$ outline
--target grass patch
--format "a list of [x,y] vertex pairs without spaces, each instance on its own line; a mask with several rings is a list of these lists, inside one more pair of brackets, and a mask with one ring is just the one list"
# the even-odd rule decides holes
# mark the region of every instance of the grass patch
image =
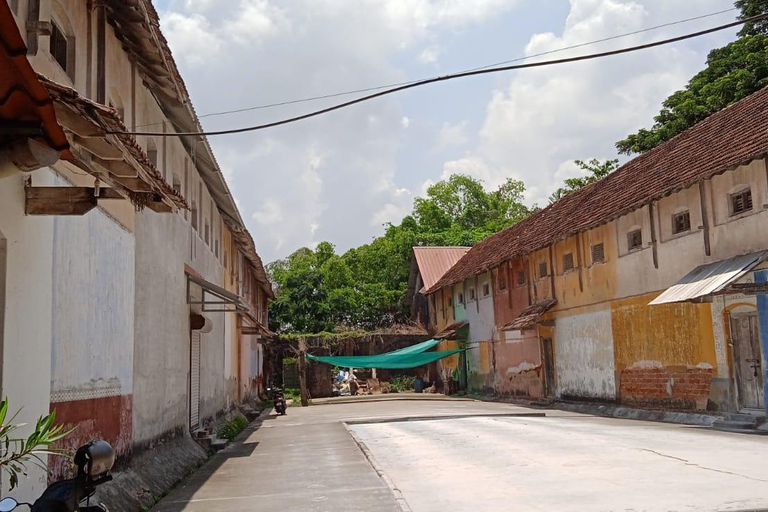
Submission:
[[245,429],[248,424],[248,420],[242,415],[238,415],[221,426],[218,431],[218,437],[231,441],[240,433]]
[[399,392],[410,392],[414,391],[415,387],[415,377],[407,375],[398,375],[390,379],[390,385],[392,390]]

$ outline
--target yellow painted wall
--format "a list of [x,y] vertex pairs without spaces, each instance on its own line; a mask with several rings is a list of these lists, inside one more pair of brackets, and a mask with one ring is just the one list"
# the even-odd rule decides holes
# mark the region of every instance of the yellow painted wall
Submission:
[[[454,355],[447,358],[441,359],[440,361],[442,368],[451,372],[458,367],[458,355]],[[458,340],[446,340],[437,345],[437,351],[448,351],[458,349]]]
[[711,304],[678,303],[649,306],[648,303],[656,297],[657,293],[612,302],[612,324],[616,365],[616,370],[619,371],[639,361],[658,361],[667,366],[709,364],[716,370],[716,358],[711,309]]

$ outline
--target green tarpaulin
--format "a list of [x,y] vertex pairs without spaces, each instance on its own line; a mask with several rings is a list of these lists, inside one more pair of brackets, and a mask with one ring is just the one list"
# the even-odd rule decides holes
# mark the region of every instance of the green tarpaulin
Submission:
[[431,339],[426,341],[390,352],[382,355],[397,355],[414,354],[424,352],[430,349],[439,344],[443,340],[435,339]]
[[367,368],[390,369],[405,369],[418,367],[453,355],[462,351],[460,349],[448,351],[424,352],[422,348],[422,352],[412,353],[404,353],[396,351],[384,354],[368,356],[317,356],[307,355],[307,359],[321,362],[345,368]]

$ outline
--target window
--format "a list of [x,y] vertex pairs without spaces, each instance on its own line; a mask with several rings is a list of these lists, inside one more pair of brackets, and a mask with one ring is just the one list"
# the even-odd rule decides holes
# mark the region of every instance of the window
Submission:
[[172,186],[173,188],[177,193],[177,194],[181,195],[181,182],[180,177],[176,174],[174,172],[173,178],[173,182]]
[[643,248],[642,247],[642,231],[639,229],[631,231],[627,234],[628,244],[628,250],[631,251]]
[[50,38],[50,54],[68,75],[70,71],[68,68],[68,42],[66,37],[63,32],[56,23],[52,23],[52,26]]
[[198,217],[197,206],[195,201],[192,201],[191,208],[191,221],[193,229],[196,231],[198,230]]
[[566,272],[574,269],[574,262],[573,253],[568,253],[564,255],[563,262],[564,271]]
[[592,263],[601,263],[605,261],[604,248],[603,244],[599,243],[592,246],[591,252],[592,256]]
[[459,293],[458,296],[458,301],[460,305],[463,304],[464,304],[464,297],[463,293]]
[[539,274],[540,278],[546,277],[547,275],[547,263],[542,261],[539,265]]
[[498,289],[501,290],[506,290],[507,288],[507,282],[506,275],[502,273],[499,273],[497,282],[498,284]]
[[469,288],[469,301],[472,301],[476,299],[476,293],[474,288]]
[[223,264],[225,269],[228,269],[228,260],[227,251],[225,248],[223,251]]
[[486,297],[490,295],[490,283],[484,283],[482,289],[483,297]]
[[752,210],[753,206],[751,193],[751,189],[747,188],[737,193],[730,195],[731,215],[737,215]]
[[218,259],[219,257],[219,239],[215,240],[215,244],[214,253],[216,258]]
[[517,282],[518,286],[522,286],[526,284],[526,275],[524,271],[521,271],[517,273]]
[[204,240],[206,244],[210,244],[210,227],[207,219],[205,220],[204,231]]
[[448,306],[451,307],[453,306],[453,302],[452,297],[449,297],[448,300]]
[[149,160],[155,168],[158,168],[158,149],[153,139],[149,139],[147,143],[147,156]]
[[677,213],[672,216],[672,220],[673,234],[678,234],[690,231],[690,215],[688,211]]

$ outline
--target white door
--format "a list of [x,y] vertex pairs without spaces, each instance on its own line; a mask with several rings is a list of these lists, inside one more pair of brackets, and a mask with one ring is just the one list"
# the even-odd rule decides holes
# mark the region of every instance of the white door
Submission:
[[191,331],[190,356],[190,432],[199,427],[200,389],[200,366],[201,344],[201,333],[198,331]]

